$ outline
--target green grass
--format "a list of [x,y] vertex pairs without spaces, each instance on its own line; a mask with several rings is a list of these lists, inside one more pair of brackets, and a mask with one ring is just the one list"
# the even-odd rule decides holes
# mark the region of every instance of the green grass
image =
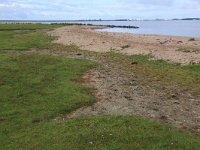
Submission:
[[131,150],[129,149],[139,150],[143,149],[150,150],[180,150],[184,149],[191,150],[198,150],[200,146],[200,136],[186,132],[176,129],[164,124],[149,120],[137,117],[130,117],[120,116],[116,117],[112,116],[101,116],[103,117],[82,118],[66,121],[53,120],[33,125],[32,127],[21,128],[15,133],[12,132],[9,137],[4,136],[3,141],[8,137],[10,142],[4,142],[1,146],[1,148],[6,149],[44,149],[48,150],[61,149],[65,150],[66,149],[74,150],[78,149],[93,150],[105,150],[116,149]]
[[15,25],[0,25],[0,50],[27,50],[35,48],[40,49],[46,49],[50,48],[55,44],[51,43],[55,38],[56,37],[51,37],[47,35],[47,34],[43,29],[49,30],[57,27],[61,27],[61,25],[43,25],[25,24],[19,24]]
[[31,30],[46,29],[51,29],[59,27],[61,27],[64,25],[54,25],[48,24],[50,25],[46,24],[0,24],[0,31],[7,30]]
[[176,50],[179,51],[186,53],[196,53],[196,54],[200,53],[200,50],[196,49],[193,49],[189,48],[191,49],[187,48],[181,48]]
[[[75,119],[66,121],[55,119],[60,116],[65,115],[82,106],[94,104],[95,100],[91,93],[91,89],[84,86],[79,82],[81,75],[89,69],[97,65],[92,62],[80,59],[70,59],[62,57],[58,57],[42,55],[24,55],[0,54],[0,149],[49,149],[94,149],[98,150],[105,149],[139,149],[158,150],[179,149],[198,150],[200,146],[200,135],[177,129],[165,124],[139,117],[123,116],[107,116],[83,118]],[[200,90],[200,65],[195,65],[181,66],[177,64],[172,64],[159,60],[149,60],[150,56],[129,56],[113,53],[100,54],[87,52],[92,56],[108,58],[109,61],[114,61],[117,65],[121,65],[129,71],[133,71],[143,84],[169,85],[176,84],[183,88],[187,88],[194,90],[198,93]],[[76,51],[80,51],[78,47],[73,45],[68,46],[54,45],[50,44],[54,37],[48,37],[42,29],[50,29],[58,26],[44,25],[0,25],[0,50],[25,50],[33,48],[50,48],[62,50]],[[131,64],[134,60],[137,64]]]
[[129,48],[131,46],[129,45],[125,45],[121,47],[123,49],[121,50]]
[[61,114],[66,114],[82,106],[86,105],[90,105],[95,102],[94,97],[89,93],[91,93],[90,89],[83,86],[78,80],[83,73],[89,69],[94,67],[96,65],[94,63],[86,60],[78,59],[70,59],[59,57],[48,56],[42,55],[15,55],[1,54],[0,57],[0,107],[1,105],[0,114],[0,139],[1,143],[0,147],[2,147],[4,143],[10,141],[10,135],[17,136],[19,131],[22,129],[30,128],[34,127],[37,123],[42,122],[47,122],[52,119],[53,119]]
[[196,39],[195,38],[191,38],[187,41],[196,41]]
[[[90,105],[96,101],[92,98],[90,90],[78,82],[81,75],[87,70],[96,65],[89,61],[78,59],[69,59],[61,57],[48,56],[44,55],[22,55],[0,54],[0,107],[0,145],[1,149],[76,149],[137,149],[189,149],[194,150],[199,148],[200,144],[200,136],[171,127],[165,124],[137,117],[121,116],[107,116],[75,119],[67,121],[56,119],[57,117],[70,112],[84,105]],[[196,70],[196,68],[189,68],[192,70]],[[137,62],[142,59],[137,58]]]
[[[200,91],[200,64],[195,64],[185,65],[183,66],[179,64],[174,64],[161,60],[153,60],[151,56],[138,55],[132,56],[128,56],[112,52],[110,53],[104,54],[106,58],[107,57],[113,61],[114,61],[119,64],[123,66],[122,67],[127,69],[127,71],[132,72],[136,75],[140,82],[140,84],[149,85],[156,88],[160,88],[170,86],[177,86],[182,90],[190,91],[191,92],[198,95]],[[137,64],[132,66],[131,62],[137,62]]]
[[132,58],[133,60],[138,62],[139,64],[136,68],[139,75],[145,75],[144,78],[149,78],[149,80],[153,81],[158,84],[165,85],[175,85],[173,84],[179,85],[180,89],[182,87],[183,89],[191,91],[196,91],[196,93],[199,93],[200,89],[200,75],[199,77],[200,71],[200,66],[199,64],[193,65],[188,65],[182,66],[178,64],[174,64],[161,60],[148,60],[151,58],[148,56],[144,56],[138,55],[140,56],[132,56]]
[[34,48],[42,49],[43,48],[50,48],[53,44],[50,42],[55,39],[53,38],[55,37],[50,37],[48,36],[44,33],[40,31],[22,31],[15,30],[13,31],[0,31],[0,50],[28,50]]

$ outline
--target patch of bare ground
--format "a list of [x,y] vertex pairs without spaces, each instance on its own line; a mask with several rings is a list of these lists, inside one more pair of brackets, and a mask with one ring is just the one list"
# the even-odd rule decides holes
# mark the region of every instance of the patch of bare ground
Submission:
[[175,86],[167,87],[163,87],[160,84],[160,89],[156,89],[148,85],[142,85],[133,72],[128,71],[119,64],[115,62],[110,61],[102,63],[101,67],[94,70],[89,71],[83,78],[86,84],[89,84],[96,89],[94,93],[98,101],[93,106],[85,107],[81,108],[70,114],[62,118],[66,119],[74,118],[82,116],[105,115],[132,115],[141,116],[154,119],[163,121],[174,125],[178,127],[189,129],[195,131],[200,131],[200,96],[192,96],[190,93],[181,91]]
[[[154,88],[154,86],[150,84],[146,84],[134,74],[134,69],[128,69],[123,65],[119,62],[113,60],[105,55],[100,55],[93,53],[85,51],[74,51],[52,50],[33,50],[31,51],[24,51],[22,52],[12,51],[12,53],[27,54],[34,53],[41,54],[45,54],[57,56],[64,56],[74,58],[82,58],[91,60],[99,62],[101,64],[95,69],[91,70],[84,75],[82,79],[84,83],[94,88],[94,92],[93,92],[97,99],[97,101],[94,105],[87,107],[83,107],[67,115],[62,115],[56,119],[67,119],[76,118],[82,116],[114,115],[132,115],[141,116],[154,119],[163,121],[171,124],[177,127],[184,128],[197,132],[200,132],[200,95],[193,95],[187,91],[183,91],[175,85],[167,86],[160,85],[159,83],[156,83],[158,88]],[[137,63],[133,63],[132,65],[137,65]]]
[[[181,91],[179,88],[173,85],[169,87],[164,87],[160,84],[160,89],[154,89],[151,85],[147,85],[141,84],[141,81],[134,75],[134,70],[130,70],[126,68],[118,62],[111,60],[104,56],[96,55],[90,53],[86,51],[74,52],[54,50],[33,50],[31,51],[25,51],[21,52],[17,51],[12,51],[13,53],[24,54],[28,54],[35,53],[52,55],[59,56],[65,56],[75,58],[84,58],[99,62],[101,65],[95,69],[88,72],[84,75],[82,79],[84,83],[89,85],[95,88],[94,94],[97,98],[97,102],[93,106],[85,107],[81,108],[70,114],[65,116],[61,116],[62,119],[67,119],[74,118],[82,116],[105,115],[134,115],[146,117],[155,119],[167,122],[172,124],[178,127],[185,128],[199,132],[200,132],[200,96],[194,96],[188,92]],[[7,51],[10,53],[11,51]]]
[[65,26],[67,27],[58,28],[48,34],[59,37],[57,38],[59,39],[54,42],[67,45],[73,44],[78,46],[82,49],[99,52],[117,51],[127,55],[142,54],[149,54],[153,56],[158,59],[162,59],[170,62],[186,64],[193,63],[200,63],[200,53],[196,53],[192,51],[189,53],[185,53],[182,51],[178,51],[178,49],[191,49],[200,50],[200,39],[195,39],[195,41],[190,41],[188,37],[163,36],[157,35],[140,35],[124,33],[115,33],[101,32],[97,32],[93,29],[97,29],[100,27],[90,26]]

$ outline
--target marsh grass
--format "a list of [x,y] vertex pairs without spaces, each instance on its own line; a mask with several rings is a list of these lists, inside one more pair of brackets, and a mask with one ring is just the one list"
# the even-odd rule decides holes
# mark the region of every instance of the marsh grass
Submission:
[[[200,143],[200,136],[189,132],[174,128],[166,124],[138,117],[124,116],[114,116],[88,117],[70,120],[56,120],[54,119],[63,114],[67,114],[81,106],[90,105],[96,101],[90,93],[90,90],[82,85],[77,81],[84,72],[94,66],[93,62],[79,59],[68,59],[61,57],[57,57],[41,55],[20,55],[0,54],[0,73],[0,103],[1,107],[0,116],[0,148],[5,149],[67,149],[101,149],[164,149],[187,149],[198,150]],[[110,53],[104,55],[110,59],[117,60],[122,60],[120,63],[127,66],[133,60],[138,62],[136,69],[144,69],[142,72],[143,76],[149,74],[149,78],[154,75],[154,71],[164,66],[171,70],[178,69],[174,66],[162,61],[149,61],[149,56],[132,56],[128,59],[122,55]],[[186,70],[191,71],[195,74],[200,72],[199,66],[188,66],[182,70]],[[161,75],[167,72],[165,70],[161,70]],[[160,74],[156,75],[160,78]],[[137,71],[138,75],[141,73]]]
[[53,38],[55,37],[50,37],[46,35],[46,33],[39,31],[19,31],[13,30],[15,31],[0,31],[0,50],[27,50],[35,48],[40,49],[46,49],[50,48],[53,44],[50,42],[55,39]]
[[200,71],[200,65],[198,64],[188,65],[182,66],[179,64],[174,64],[161,60],[151,60],[149,56],[144,56],[138,55],[140,56],[133,56],[132,59],[139,62],[140,65],[136,66],[136,70],[137,70],[139,76],[142,76],[143,73],[145,79],[149,80],[149,82],[156,82],[154,83],[166,86],[165,85],[169,86],[178,85],[180,89],[181,89],[194,92],[198,94],[200,90],[200,75],[199,77]]
[[[55,44],[51,43],[57,37],[51,37],[47,35],[46,31],[48,31],[57,27],[61,27],[61,25],[46,25],[38,24],[40,25],[32,24],[5,24],[7,25],[1,24],[0,27],[0,50],[27,50],[35,48],[40,49],[48,49],[50,48]],[[44,30],[45,28],[45,32]]]
[[187,48],[181,48],[176,50],[179,51],[186,53],[196,53],[196,54],[200,53],[200,50],[198,49],[193,49],[189,48],[191,49]]
[[52,29],[60,27],[64,26],[63,25],[59,25],[43,24],[0,24],[0,31],[4,31],[5,29],[5,31],[14,30],[33,30],[48,29]]
[[[174,128],[166,124],[139,117],[123,116],[82,117],[77,119],[67,120],[57,120],[56,118],[61,115],[65,115],[80,107],[93,104],[95,100],[91,93],[91,89],[84,86],[78,81],[83,73],[97,65],[93,62],[80,59],[70,59],[68,58],[33,54],[27,55],[0,54],[0,128],[0,149],[58,149],[117,149],[146,149],[150,150],[161,149],[179,149],[198,150],[200,146],[200,135]],[[54,37],[49,37],[43,32],[44,26],[36,25],[26,25],[23,30],[17,30],[21,25],[6,27],[0,27],[9,29],[0,31],[0,39],[1,49],[9,49],[22,50],[34,48],[50,48],[53,50],[60,50],[72,52],[83,52],[89,55],[102,58],[116,63],[116,65],[121,65],[130,72],[134,72],[141,83],[146,85],[159,84],[163,86],[167,85],[176,84],[182,88],[186,88],[200,92],[200,65],[194,65],[182,66],[178,64],[171,64],[161,60],[154,60],[149,56],[127,56],[117,53],[111,52],[102,54],[93,52],[82,51],[75,45],[64,46],[57,44],[50,45]],[[138,62],[133,64],[132,62]]]
[[187,41],[196,41],[196,39],[195,38],[191,38]]
[[57,57],[41,55],[19,55],[1,54],[0,57],[0,107],[1,105],[0,114],[0,147],[2,148],[5,143],[1,141],[9,142],[13,137],[18,136],[19,132],[24,129],[30,129],[39,123],[47,122],[57,117],[62,114],[66,114],[82,106],[89,105],[95,102],[94,98],[91,94],[91,89],[84,86],[78,81],[85,71],[94,67],[95,63],[86,60],[78,59],[69,59],[61,57]]
[[[151,58],[153,57],[146,55],[140,55],[128,56],[117,53],[111,52],[110,52],[106,54],[109,60],[110,59],[111,59],[121,65],[129,71],[134,72],[138,79],[140,80],[141,84],[148,85],[174,86],[173,85],[179,86],[180,89],[190,91],[195,93],[198,94],[200,90],[200,64],[196,64],[184,65],[170,63],[162,60],[156,60]],[[137,62],[137,64],[132,66],[132,62]]]
[[158,122],[145,119],[140,117],[118,116],[103,116],[99,117],[81,118],[67,121],[59,121],[53,120],[37,124],[31,127],[27,127],[19,130],[16,134],[12,134],[11,138],[12,144],[8,143],[2,148],[11,149],[46,149],[50,150],[57,149],[82,149],[86,150],[113,149],[121,149],[125,150],[136,149],[146,149],[150,150],[161,149],[165,150],[174,149],[174,150],[179,149],[198,150],[200,146],[200,136],[183,131]]
[[130,45],[125,45],[121,47],[122,51],[124,49],[126,49],[130,47]]

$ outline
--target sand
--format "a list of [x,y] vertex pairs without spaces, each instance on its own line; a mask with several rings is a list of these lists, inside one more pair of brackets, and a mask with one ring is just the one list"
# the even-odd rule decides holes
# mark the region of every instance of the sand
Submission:
[[190,37],[165,36],[157,35],[132,34],[126,33],[120,33],[104,32],[96,31],[95,29],[103,28],[104,27],[92,26],[78,26],[76,25],[72,26],[67,26],[60,28],[55,29],[55,30],[48,33],[53,36],[57,36],[59,38],[54,42],[67,45],[76,45],[80,47],[80,49],[99,52],[103,52],[114,51],[129,55],[142,54],[147,54],[151,55],[157,59],[161,59],[175,63],[187,64],[192,63],[200,63],[200,39],[195,39],[195,41],[189,41]]

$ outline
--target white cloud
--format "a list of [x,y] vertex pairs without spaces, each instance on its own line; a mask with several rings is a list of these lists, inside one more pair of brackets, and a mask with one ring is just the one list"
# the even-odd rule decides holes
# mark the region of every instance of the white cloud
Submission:
[[144,18],[173,18],[180,17],[178,18],[191,17],[200,17],[200,0],[163,0],[165,1],[157,0],[89,0],[67,0],[69,1],[63,0],[39,0],[41,1],[35,0],[0,0],[0,19],[79,19],[98,18],[106,19],[127,18],[139,18],[137,17]]

